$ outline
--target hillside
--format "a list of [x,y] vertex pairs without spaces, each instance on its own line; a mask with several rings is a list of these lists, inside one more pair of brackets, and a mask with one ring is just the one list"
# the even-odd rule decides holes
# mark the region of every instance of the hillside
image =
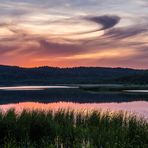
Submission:
[[60,68],[48,67],[28,68],[23,68],[11,66],[5,66],[1,65],[0,68],[0,85],[39,85],[60,84],[99,84],[120,83],[138,83],[143,84],[148,83],[148,71],[146,70],[139,70],[123,68],[113,68],[93,67],[86,67],[66,68]]

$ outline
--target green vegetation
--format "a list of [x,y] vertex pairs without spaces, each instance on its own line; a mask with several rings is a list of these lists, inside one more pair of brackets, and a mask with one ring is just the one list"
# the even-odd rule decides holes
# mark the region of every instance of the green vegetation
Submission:
[[33,111],[29,112],[24,110],[23,112],[17,115],[14,110],[9,110],[6,114],[0,113],[0,147],[5,148],[63,148],[61,147],[68,148],[83,148],[81,147],[88,148],[148,148],[148,123],[142,119],[138,120],[134,115],[129,116],[121,112],[112,115],[108,112],[104,113],[97,111],[87,114],[88,113],[75,113],[71,111],[67,111],[61,110],[55,113],[51,111],[46,112],[42,111]]

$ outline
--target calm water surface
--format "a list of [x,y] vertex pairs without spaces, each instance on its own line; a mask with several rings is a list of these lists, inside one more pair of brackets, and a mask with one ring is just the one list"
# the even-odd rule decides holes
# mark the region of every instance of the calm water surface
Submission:
[[119,93],[97,93],[84,91],[74,86],[18,86],[16,87],[0,87],[0,109],[4,110],[5,111],[9,109],[10,108],[15,108],[16,110],[29,109],[49,109],[56,110],[60,108],[68,109],[66,108],[68,108],[76,110],[93,110],[91,109],[100,110],[100,109],[105,110],[117,111],[121,110],[136,113],[137,115],[144,116],[146,119],[148,116],[148,97],[147,90],[127,90],[123,92]]
[[10,91],[20,91],[18,90],[22,91],[29,90],[27,91],[32,90],[38,90],[53,89],[58,88],[59,89],[74,88],[79,88],[75,86],[76,87],[72,86],[14,86],[12,87],[0,87],[0,90],[4,90],[7,91],[5,90]]

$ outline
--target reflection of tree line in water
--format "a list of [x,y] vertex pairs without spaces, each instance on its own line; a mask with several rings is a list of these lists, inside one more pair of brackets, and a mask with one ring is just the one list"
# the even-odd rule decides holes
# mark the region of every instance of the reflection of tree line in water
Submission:
[[17,116],[14,110],[10,110],[5,114],[0,113],[0,147],[22,147],[39,148],[44,147],[57,148],[82,148],[80,147],[91,148],[107,147],[113,148],[117,147],[128,148],[135,147],[133,148],[139,147],[148,148],[148,123],[143,120],[138,120],[135,116],[131,115],[124,114],[123,112],[119,112],[114,114],[110,114],[109,112],[102,113],[97,111],[92,112],[88,114],[86,113],[75,113],[71,111],[67,111],[61,110],[57,112],[53,113],[52,111],[47,112],[39,111],[32,111],[30,112],[24,111]]
[[0,91],[0,104],[14,103],[27,101],[31,101],[46,102],[44,103],[49,102],[66,101],[83,103],[92,102],[125,102],[143,100],[148,100],[148,95],[144,94],[133,94],[115,93],[98,93],[85,91],[78,89],[47,89],[49,90],[35,91]]

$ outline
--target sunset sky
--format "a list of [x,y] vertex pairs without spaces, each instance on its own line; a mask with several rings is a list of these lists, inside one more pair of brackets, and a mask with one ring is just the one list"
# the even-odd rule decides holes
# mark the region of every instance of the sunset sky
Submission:
[[45,66],[43,65],[52,66],[65,67],[84,66],[119,67],[142,68],[148,68],[148,0],[20,0],[0,0],[0,64],[5,65],[15,65],[24,67]]

